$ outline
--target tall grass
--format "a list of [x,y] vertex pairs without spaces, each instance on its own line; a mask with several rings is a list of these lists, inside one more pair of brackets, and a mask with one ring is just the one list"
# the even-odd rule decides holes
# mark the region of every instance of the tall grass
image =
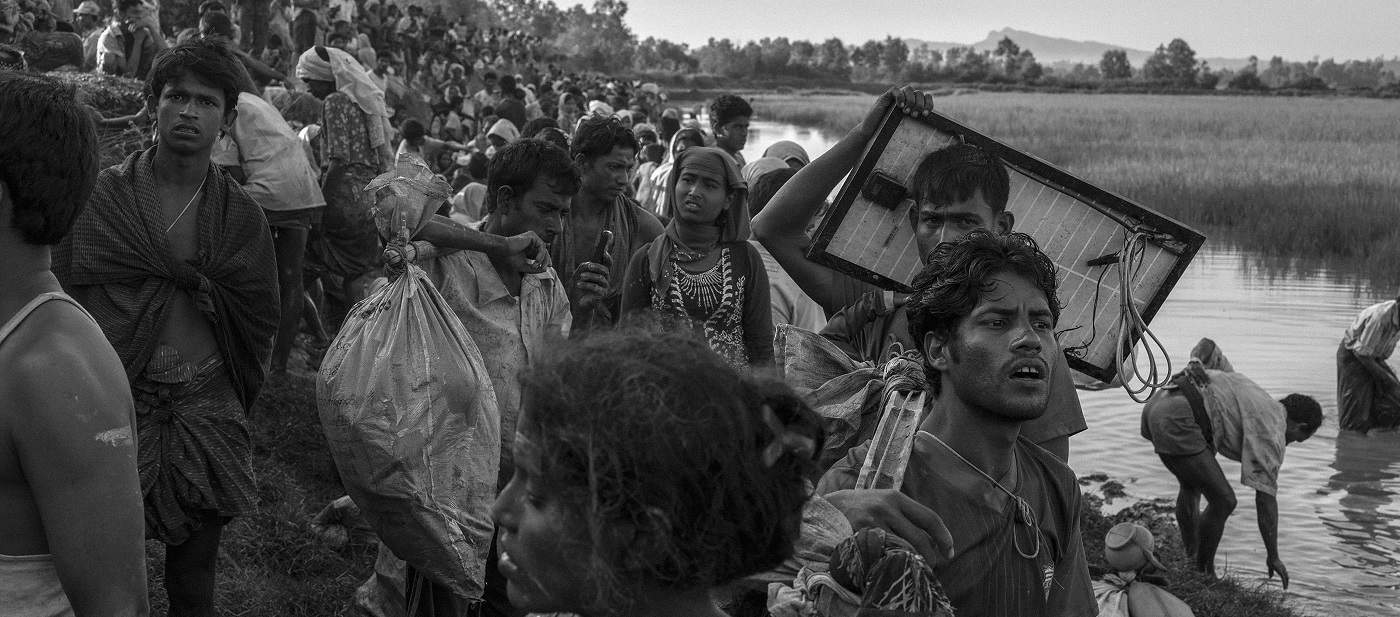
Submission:
[[[1400,201],[1400,102],[1373,99],[992,93],[939,97],[935,103],[938,110],[985,134],[1044,159],[1087,180],[1208,232],[1212,244],[1236,245],[1275,258],[1273,265],[1336,273],[1356,273],[1378,284],[1391,286],[1400,281],[1400,234],[1396,223]],[[753,104],[760,118],[823,128],[840,136],[859,122],[875,99],[866,95],[756,96]]]

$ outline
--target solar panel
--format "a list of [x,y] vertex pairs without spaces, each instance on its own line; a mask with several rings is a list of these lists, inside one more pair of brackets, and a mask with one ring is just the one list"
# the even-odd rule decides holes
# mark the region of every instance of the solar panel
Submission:
[[[1072,368],[1106,382],[1116,375],[1123,293],[1119,270],[1122,258],[1130,252],[1136,260],[1125,278],[1134,309],[1149,323],[1205,239],[1202,234],[1178,222],[1075,177],[1038,158],[1012,148],[937,113],[925,118],[911,118],[892,106],[819,228],[809,258],[890,290],[907,292],[921,265],[909,210],[918,206],[905,198],[918,165],[928,153],[958,142],[975,144],[1004,161],[1010,176],[1010,198],[1006,209],[1015,215],[1015,230],[1030,234],[1059,267],[1059,295],[1063,308],[1057,330]],[[1137,333],[1130,327],[1123,351],[1136,344]]]

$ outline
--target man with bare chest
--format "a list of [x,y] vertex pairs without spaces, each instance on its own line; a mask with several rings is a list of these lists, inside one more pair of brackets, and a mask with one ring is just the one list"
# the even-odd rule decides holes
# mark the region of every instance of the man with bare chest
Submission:
[[0,164],[0,264],[0,368],[0,484],[0,615],[24,617],[57,617],[65,615],[144,616],[148,612],[141,507],[131,394],[120,360],[94,320],[62,288],[51,270],[51,246],[60,243],[87,202],[97,173],[97,139],[90,120],[75,102],[73,89],[46,78],[10,72],[0,78]]
[[[581,184],[561,234],[551,245],[552,260],[570,298],[575,331],[614,324],[618,318],[624,274],[634,252],[663,233],[660,221],[623,192],[630,182],[630,171],[636,160],[637,140],[631,129],[614,117],[594,114],[581,120],[571,140],[570,155],[581,172]],[[612,234],[611,245],[601,261],[595,253],[605,230]]]
[[144,502],[146,535],[167,544],[165,579],[172,615],[212,615],[215,564],[221,529],[232,517],[252,512],[257,504],[251,469],[251,441],[246,418],[264,378],[279,317],[278,285],[272,241],[262,209],[226,172],[209,161],[214,143],[233,123],[238,92],[248,88],[247,75],[233,55],[217,44],[191,41],[158,55],[148,79],[148,93],[156,110],[158,144],[101,173],[89,204],[58,252],[55,270],[65,288],[91,312],[124,364],[135,404],[140,482]]

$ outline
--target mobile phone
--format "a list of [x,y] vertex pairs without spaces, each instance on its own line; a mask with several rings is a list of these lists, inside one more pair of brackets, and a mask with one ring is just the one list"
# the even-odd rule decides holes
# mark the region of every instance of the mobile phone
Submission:
[[602,230],[599,237],[598,243],[596,245],[591,262],[602,264],[607,256],[607,252],[611,244],[613,237],[613,232],[609,230]]

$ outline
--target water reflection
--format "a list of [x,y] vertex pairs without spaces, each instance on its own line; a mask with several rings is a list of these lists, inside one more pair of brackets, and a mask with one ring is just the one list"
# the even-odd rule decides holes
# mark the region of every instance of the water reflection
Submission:
[[1338,514],[1325,514],[1320,517],[1329,532],[1341,542],[1338,550],[1342,554],[1332,560],[1339,566],[1358,569],[1371,575],[1375,580],[1362,588],[1394,590],[1400,578],[1400,532],[1393,524],[1397,513],[1395,509],[1396,481],[1400,476],[1400,432],[1374,432],[1369,435],[1353,431],[1343,431],[1336,438],[1336,456],[1330,467],[1336,471],[1327,482],[1324,494],[1340,493]]

